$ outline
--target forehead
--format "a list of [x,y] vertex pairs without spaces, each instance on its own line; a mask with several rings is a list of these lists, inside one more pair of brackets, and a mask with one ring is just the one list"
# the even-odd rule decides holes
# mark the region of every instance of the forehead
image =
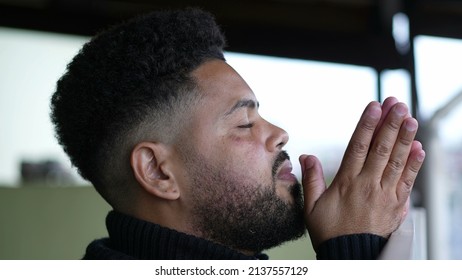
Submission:
[[201,65],[194,71],[192,73],[196,80],[202,97],[206,103],[216,103],[214,108],[228,108],[234,106],[235,103],[242,99],[251,99],[256,101],[256,97],[246,82],[233,68],[224,61],[220,60],[212,60]]

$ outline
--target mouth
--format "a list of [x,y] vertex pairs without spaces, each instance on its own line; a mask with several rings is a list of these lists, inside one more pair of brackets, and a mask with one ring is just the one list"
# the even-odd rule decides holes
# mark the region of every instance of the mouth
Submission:
[[296,182],[297,180],[296,176],[292,173],[292,165],[290,161],[289,160],[285,160],[279,169],[279,170],[277,173],[276,178],[279,180],[287,181]]

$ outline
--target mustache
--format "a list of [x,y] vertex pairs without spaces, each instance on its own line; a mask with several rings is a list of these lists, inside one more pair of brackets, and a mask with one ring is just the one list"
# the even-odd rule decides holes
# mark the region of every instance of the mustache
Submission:
[[272,170],[272,174],[273,178],[275,177],[277,172],[279,168],[286,160],[290,160],[290,158],[287,152],[285,151],[281,151],[277,156],[273,165]]

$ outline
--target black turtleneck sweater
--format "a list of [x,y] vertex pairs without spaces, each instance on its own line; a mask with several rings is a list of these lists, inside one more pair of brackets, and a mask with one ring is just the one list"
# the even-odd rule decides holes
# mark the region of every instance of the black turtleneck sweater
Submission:
[[[88,245],[84,259],[148,259],[152,260],[159,259],[179,259],[188,260],[201,259],[205,260],[220,259],[226,260],[237,259],[247,260],[268,259],[266,254],[257,254],[253,256],[248,256],[229,248],[204,239],[166,228],[156,224],[137,219],[112,210],[107,217],[106,222],[109,238],[98,239]],[[338,237],[324,242],[318,250],[317,259],[376,259],[387,240],[379,236],[368,234],[358,234]]]

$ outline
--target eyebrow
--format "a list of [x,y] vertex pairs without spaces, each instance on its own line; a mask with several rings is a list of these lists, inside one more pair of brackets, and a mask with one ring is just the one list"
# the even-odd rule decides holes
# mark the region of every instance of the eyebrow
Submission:
[[249,109],[259,108],[259,102],[254,101],[256,100],[248,99],[242,99],[238,101],[234,104],[234,106],[224,115],[227,116],[233,113],[237,110],[241,108],[251,108]]

